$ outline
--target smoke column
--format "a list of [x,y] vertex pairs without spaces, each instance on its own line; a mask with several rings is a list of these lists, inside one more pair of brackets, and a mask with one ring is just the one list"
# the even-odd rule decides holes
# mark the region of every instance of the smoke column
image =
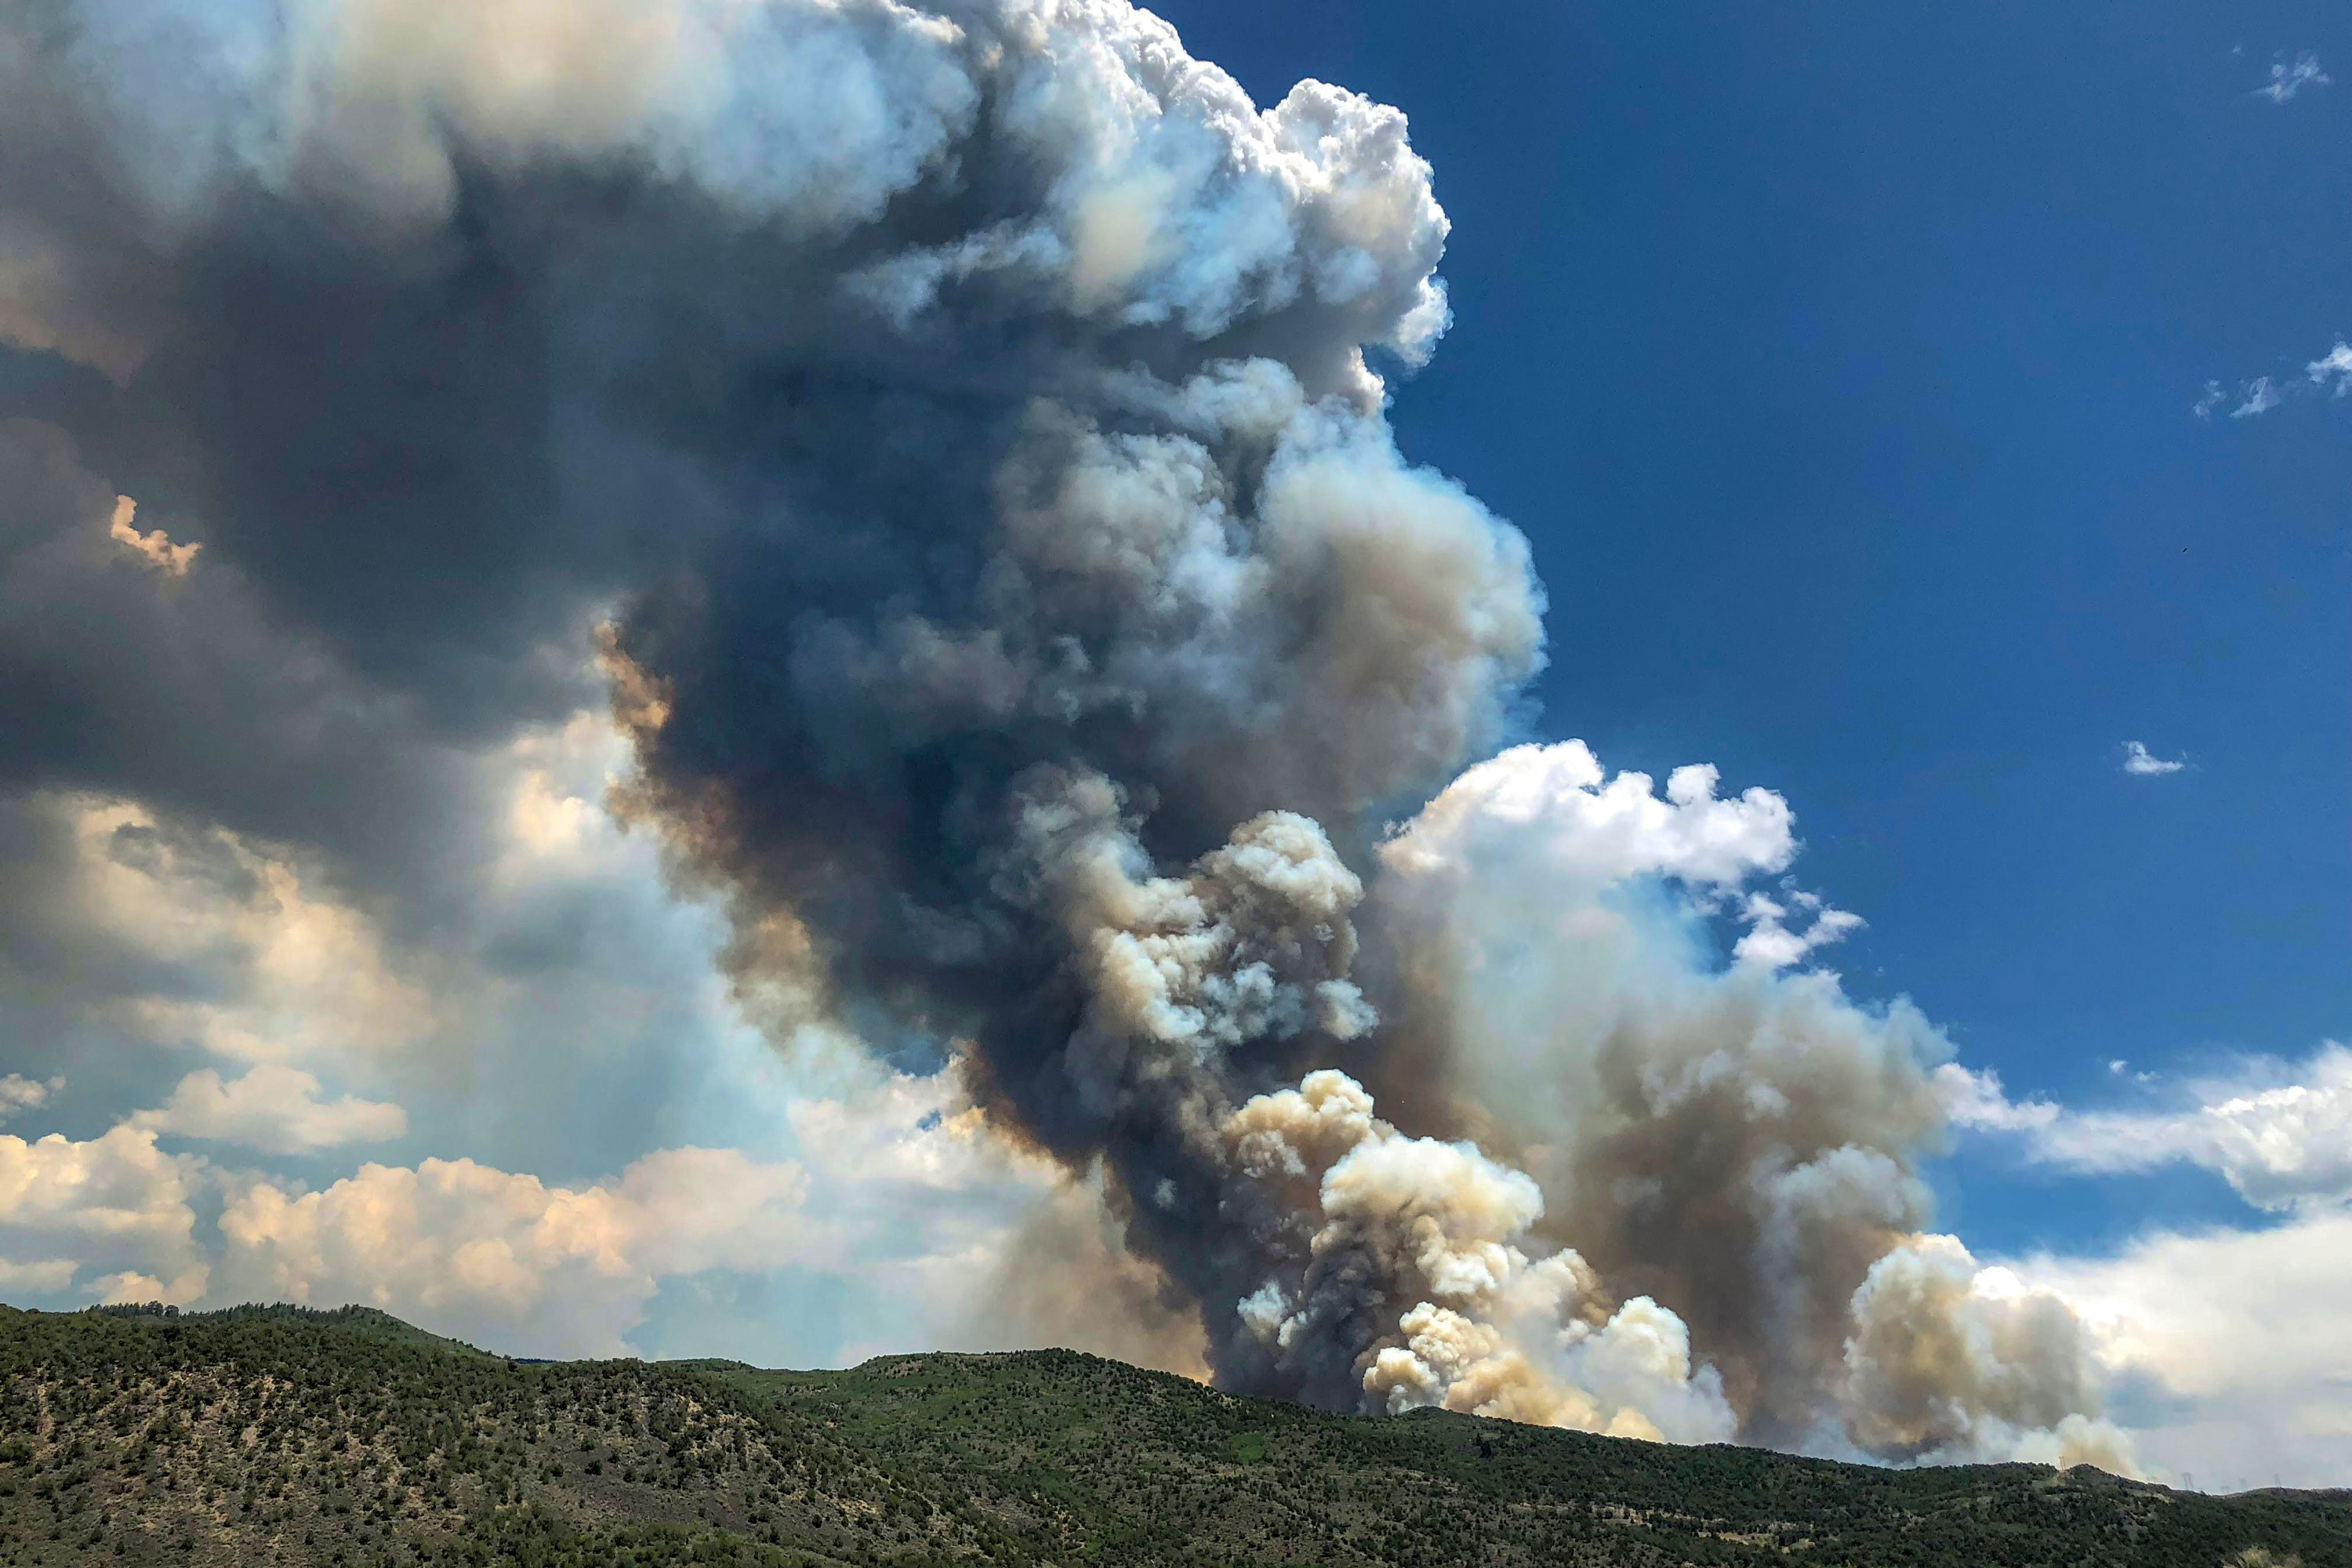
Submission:
[[[1399,111],[1312,80],[1263,110],[1157,19],[1115,0],[985,0],[923,8],[873,0],[27,0],[0,25],[0,337],[53,366],[44,416],[267,606],[457,734],[490,733],[552,701],[543,651],[593,624],[637,769],[623,808],[669,845],[679,879],[728,900],[740,994],[779,1033],[824,1023],[901,1063],[954,1062],[997,1126],[1102,1179],[1129,1250],[1200,1318],[1221,1385],[1375,1413],[1433,1405],[1654,1438],[1740,1438],[1906,1458],[2018,1455],[2123,1464],[2080,1323],[1935,1236],[1916,1163],[1941,1136],[1930,1072],[1948,1049],[1909,1008],[1861,1009],[1802,958],[1855,921],[1778,881],[1797,848],[1787,805],[1763,790],[1720,797],[1711,770],[1610,776],[1580,744],[1495,751],[1544,656],[1543,598],[1521,537],[1450,480],[1404,461],[1382,416],[1383,380],[1423,363],[1450,319],[1436,271],[1448,227]],[[1728,968],[1706,952],[1709,914],[1746,925]]]

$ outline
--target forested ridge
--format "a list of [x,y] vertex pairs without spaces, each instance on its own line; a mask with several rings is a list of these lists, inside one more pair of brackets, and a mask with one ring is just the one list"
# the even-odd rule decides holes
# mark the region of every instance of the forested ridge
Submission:
[[2023,1464],[1903,1470],[1813,1461],[1751,1448],[1668,1447],[1437,1413],[1370,1420],[1223,1395],[1183,1380],[1068,1352],[892,1356],[844,1372],[767,1372],[725,1362],[519,1362],[428,1334],[373,1310],[270,1307],[172,1316],[153,1308],[48,1314],[0,1310],[0,1568],[69,1563],[514,1564],[541,1568],[702,1563],[790,1568],[847,1563],[1313,1565],[1742,1564],[2204,1567],[2298,1556],[2305,1568],[2352,1568],[2352,1493],[2254,1493],[2223,1499]]

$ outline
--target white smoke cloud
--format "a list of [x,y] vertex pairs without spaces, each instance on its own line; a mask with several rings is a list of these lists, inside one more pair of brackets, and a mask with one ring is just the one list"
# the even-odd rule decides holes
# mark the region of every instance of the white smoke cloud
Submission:
[[1750,927],[1733,946],[1733,961],[1774,971],[1793,966],[1817,949],[1841,941],[1866,924],[1859,915],[1825,906],[1817,896],[1800,893],[1789,901],[1811,915],[1801,931],[1789,926],[1790,906],[1758,891],[1748,896],[1739,911]]
[[37,223],[16,213],[0,214],[0,343],[36,353],[51,351],[69,361],[92,367],[119,384],[129,380],[145,356],[156,330],[152,322],[122,321],[118,313],[92,301],[70,244]]
[[1590,893],[1650,878],[1684,884],[1703,909],[1721,905],[1749,928],[1733,947],[1734,960],[1769,971],[1789,967],[1864,926],[1860,916],[1829,907],[1815,894],[1790,887],[1778,899],[1758,889],[1729,897],[1752,879],[1784,871],[1798,853],[1793,815],[1783,796],[1755,786],[1728,800],[1716,796],[1718,771],[1706,763],[1675,768],[1660,796],[1650,775],[1632,771],[1611,778],[1587,745],[1573,742],[1515,747],[1462,773],[1382,847],[1388,868],[1421,880],[1475,875],[1475,867],[1534,852],[1551,876]]
[[[1355,324],[1331,372],[1368,407],[1380,395],[1355,346],[1377,342],[1412,364],[1424,360],[1449,317],[1433,269],[1448,228],[1397,110],[1313,80],[1261,111],[1227,73],[1185,54],[1172,26],[1118,0],[956,6],[954,17],[887,0],[602,0],[553,9],[529,0],[334,0],[297,6],[79,0],[76,64],[110,100],[106,121],[164,222],[193,223],[231,183],[252,176],[288,195],[347,203],[399,226],[435,226],[452,212],[464,158],[487,158],[512,175],[553,163],[656,170],[814,240],[878,218],[892,199],[951,167],[986,95],[1011,151],[1060,172],[1034,210],[949,243],[911,247],[865,269],[853,290],[906,322],[933,306],[941,282],[984,277],[1017,289],[1046,286],[1079,314],[1214,338],[1248,316],[1312,301]],[[14,342],[74,350],[121,374],[143,357],[144,345],[82,323],[103,313],[48,269],[0,290],[0,326]],[[19,256],[58,249],[58,237],[28,227]]]
[[998,879],[1015,897],[1049,903],[1072,936],[1088,1003],[1063,1067],[1087,1112],[1108,1121],[1144,1101],[1174,1098],[1180,1121],[1196,1124],[1214,1110],[1226,1056],[1260,1037],[1291,1038],[1313,1027],[1350,1038],[1375,1020],[1347,973],[1355,941],[1346,919],[1363,891],[1314,822],[1290,814],[1268,814],[1237,826],[1226,846],[1202,858],[1189,878],[1158,877],[1133,833],[1121,791],[1098,774],[1047,774],[1018,803],[1018,832],[1024,857]]
[[1662,799],[1648,774],[1626,771],[1611,779],[1585,742],[1570,741],[1549,745],[1521,745],[1469,769],[1432,800],[1383,849],[1384,863],[1407,876],[1459,875],[1499,854],[1537,853],[1549,874],[1593,889],[1654,876],[1727,889],[1786,868],[1797,852],[1792,813],[1782,796],[1753,786],[1734,799],[1717,798],[1718,771],[1707,764],[1688,764],[1671,773]]
[[953,1314],[933,1325],[932,1344],[950,1351],[1023,1349],[1044,1345],[1073,1349],[1207,1382],[1212,1376],[1205,1333],[1198,1308],[1159,1266],[1129,1250],[1105,1172],[1098,1166],[1076,1177],[1052,1181],[957,1290],[951,1284],[940,1293],[957,1303]]
[[84,0],[79,62],[116,94],[111,122],[136,139],[137,165],[160,181],[156,195],[183,212],[198,207],[219,184],[253,171],[277,187],[352,201],[394,222],[437,221],[451,209],[461,156],[491,155],[516,171],[546,160],[652,160],[754,208],[820,227],[870,216],[938,157],[973,112],[976,88],[959,55],[961,30],[939,18],[883,1],[835,5],[796,0],[746,6],[709,0],[603,0],[555,8],[520,0],[341,0],[288,7],[259,0],[218,6]]

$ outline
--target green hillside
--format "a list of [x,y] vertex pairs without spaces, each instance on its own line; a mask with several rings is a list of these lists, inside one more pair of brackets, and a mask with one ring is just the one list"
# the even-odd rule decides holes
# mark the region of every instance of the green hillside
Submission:
[[1711,1564],[2192,1565],[2213,1568],[2254,1548],[2316,1568],[2352,1568],[2352,1496],[2270,1493],[2216,1499],[2027,1465],[1903,1471],[1824,1463],[1737,1447],[1677,1448],[1431,1413],[1388,1420],[1342,1418],[1276,1403],[1230,1398],[1181,1380],[1069,1352],[886,1357],[845,1373],[764,1372],[728,1363],[515,1363],[362,1309],[245,1308],[216,1314],[0,1312],[0,1564],[133,1563],[394,1565],[926,1564]]

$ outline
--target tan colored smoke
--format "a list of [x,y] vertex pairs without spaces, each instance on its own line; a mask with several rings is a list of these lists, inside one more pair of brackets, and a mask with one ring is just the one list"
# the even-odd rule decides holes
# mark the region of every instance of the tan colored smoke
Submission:
[[1311,1362],[1350,1336],[1362,1340],[1350,1364],[1369,1406],[1392,1414],[1424,1405],[1629,1436],[1699,1440],[1730,1436],[1733,1423],[1710,1371],[1692,1366],[1687,1334],[1675,1315],[1643,1299],[1610,1312],[1591,1268],[1570,1249],[1533,1257],[1525,1249],[1543,1205],[1535,1183],[1467,1145],[1405,1136],[1375,1115],[1371,1097],[1342,1073],[1311,1072],[1297,1088],[1253,1098],[1229,1118],[1224,1131],[1241,1179],[1282,1192],[1308,1238],[1297,1273],[1271,1279],[1242,1304],[1243,1321],[1276,1361]]
[[[1416,1106],[1520,1162],[1544,1193],[1543,1235],[1573,1246],[1607,1290],[1670,1304],[1721,1377],[1743,1433],[1752,1438],[1894,1458],[1980,1457],[2069,1447],[2130,1468],[2095,1418],[2099,1384],[2088,1332],[2055,1298],[1997,1310],[1976,1289],[1927,1268],[1945,1255],[1915,1240],[1931,1209],[1917,1166],[1941,1136],[1934,1071],[1950,1047],[1906,1003],[1872,1009],[1851,1001],[1832,973],[1790,966],[1810,951],[1802,938],[1840,913],[1788,884],[1762,900],[1750,889],[1794,858],[1793,818],[1783,801],[1761,790],[1719,799],[1712,769],[1679,769],[1661,795],[1643,774],[1608,775],[1584,746],[1521,748],[1472,769],[1386,844],[1370,900],[1376,952],[1398,984],[1373,989],[1403,1047],[1382,1070],[1397,1072]],[[1709,919],[1780,932],[1772,943],[1738,943],[1728,966],[1710,954]],[[1791,906],[1811,915],[1806,931],[1790,932]]]

